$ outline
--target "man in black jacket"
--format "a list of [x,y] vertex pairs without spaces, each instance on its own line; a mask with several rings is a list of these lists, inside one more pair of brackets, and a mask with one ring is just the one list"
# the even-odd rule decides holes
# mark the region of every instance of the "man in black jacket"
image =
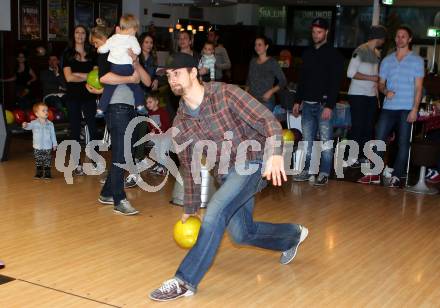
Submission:
[[[293,109],[293,115],[297,117],[302,106],[302,128],[303,140],[307,142],[305,167],[301,174],[294,177],[294,181],[313,181],[314,185],[324,185],[328,183],[328,178],[331,171],[333,155],[333,130],[332,111],[335,106],[343,73],[343,59],[337,50],[327,43],[328,29],[328,22],[322,18],[316,18],[311,24],[312,32],[313,45],[305,50],[302,58],[303,62],[299,77],[297,96]],[[319,165],[319,173],[317,177],[312,173],[318,172],[318,168],[310,168],[312,145],[319,131],[320,140],[323,141],[321,162]]]

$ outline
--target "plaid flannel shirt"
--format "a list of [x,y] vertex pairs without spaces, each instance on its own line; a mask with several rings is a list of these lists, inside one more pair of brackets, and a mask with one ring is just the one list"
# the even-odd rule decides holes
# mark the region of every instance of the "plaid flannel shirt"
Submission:
[[[180,131],[174,139],[177,144],[182,144],[192,139],[191,144],[178,154],[180,162],[184,186],[184,209],[187,214],[195,213],[201,205],[201,185],[194,182],[191,170],[191,164],[194,146],[199,140],[209,140],[217,145],[216,161],[213,170],[218,181],[221,176],[218,171],[219,163],[222,167],[221,158],[227,157],[227,151],[222,150],[222,143],[226,141],[231,143],[230,160],[227,170],[234,165],[237,158],[237,150],[240,143],[246,140],[256,140],[261,146],[260,150],[247,149],[245,157],[241,157],[241,161],[263,159],[266,138],[271,137],[275,141],[268,150],[275,155],[282,155],[282,129],[280,124],[269,110],[249,94],[237,86],[218,82],[204,83],[204,97],[200,107],[198,116],[194,117],[187,113],[187,109],[182,99],[173,124]],[[228,130],[232,135],[225,140],[225,134]]]

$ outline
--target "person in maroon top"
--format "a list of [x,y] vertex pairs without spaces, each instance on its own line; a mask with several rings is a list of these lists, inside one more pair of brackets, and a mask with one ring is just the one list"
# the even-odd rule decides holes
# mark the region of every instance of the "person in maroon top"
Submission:
[[150,123],[147,124],[151,132],[158,134],[162,132],[166,132],[170,127],[170,119],[168,114],[166,110],[159,106],[159,98],[157,94],[152,93],[147,96],[146,103],[148,111],[148,117],[155,122],[160,129],[158,129]]
[[[148,122],[148,128],[150,133],[157,134],[165,133],[170,127],[170,118],[168,112],[163,108],[159,106],[159,99],[158,95],[154,93],[150,93],[146,99],[146,103],[148,112],[148,117],[157,125],[154,125],[150,122]],[[159,159],[157,164],[150,169],[151,172],[160,175],[166,175],[166,170],[164,166],[166,157],[163,157],[163,155],[167,155],[168,151],[169,145],[168,139],[159,139],[154,141],[155,143],[154,148]]]
[[[166,281],[149,295],[150,299],[157,301],[168,301],[194,294],[201,280],[212,264],[226,230],[236,243],[281,252],[280,264],[288,264],[294,259],[299,245],[307,237],[308,229],[300,225],[288,223],[275,224],[253,220],[255,194],[266,186],[265,178],[277,186],[281,186],[283,181],[287,181],[282,153],[282,127],[269,110],[255,98],[237,86],[218,82],[200,83],[198,79],[197,64],[191,56],[183,53],[174,55],[172,64],[165,69],[171,89],[176,95],[181,96],[180,105],[173,123],[174,146],[181,162],[184,191],[184,213],[181,220],[185,223],[191,215],[195,215],[201,203],[200,160],[204,150],[203,144],[207,144],[206,166],[214,171],[220,186],[208,203],[196,244],[191,249],[183,260],[173,278]],[[229,286],[223,286],[226,291]]]

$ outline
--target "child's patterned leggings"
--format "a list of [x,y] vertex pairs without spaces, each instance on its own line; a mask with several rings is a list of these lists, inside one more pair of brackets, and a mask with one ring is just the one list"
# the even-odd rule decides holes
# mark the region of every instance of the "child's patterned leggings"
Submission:
[[51,149],[45,150],[34,149],[34,153],[35,163],[37,167],[50,167],[51,165],[51,154],[52,150]]

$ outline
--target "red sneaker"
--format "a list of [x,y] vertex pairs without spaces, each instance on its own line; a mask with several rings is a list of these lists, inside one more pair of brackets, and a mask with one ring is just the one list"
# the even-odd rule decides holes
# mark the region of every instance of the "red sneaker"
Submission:
[[366,175],[356,181],[359,183],[366,184],[380,184],[380,175]]
[[437,174],[433,176],[428,179],[427,178],[427,182],[434,184],[440,183],[440,174],[437,173]]

